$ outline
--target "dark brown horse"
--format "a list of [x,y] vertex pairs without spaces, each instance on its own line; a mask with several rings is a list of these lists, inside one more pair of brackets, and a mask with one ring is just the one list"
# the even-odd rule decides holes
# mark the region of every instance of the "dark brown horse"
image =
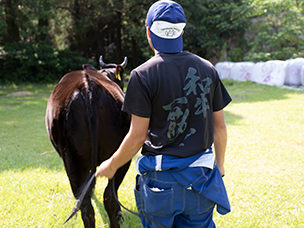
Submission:
[[[68,176],[73,193],[76,199],[81,192],[82,187],[90,173],[95,172],[98,165],[103,161],[109,158],[117,149],[128,131],[130,123],[130,116],[120,110],[124,99],[123,86],[123,71],[126,64],[126,60],[121,64],[104,64],[101,57],[101,68],[100,72],[90,65],[83,65],[83,70],[69,73],[63,76],[52,92],[47,105],[46,114],[46,126],[49,137],[54,147],[63,160],[66,172]],[[118,188],[122,181],[129,167],[130,162],[117,171],[113,179],[109,181],[104,193],[104,205],[110,220],[110,227],[120,227],[120,221],[122,218],[120,207],[114,196],[117,192]],[[90,189],[85,197],[80,209],[83,222],[85,227],[95,227],[95,221],[94,210],[91,203],[91,194],[95,184],[95,180]],[[115,186],[113,190],[113,183],[114,180]]]

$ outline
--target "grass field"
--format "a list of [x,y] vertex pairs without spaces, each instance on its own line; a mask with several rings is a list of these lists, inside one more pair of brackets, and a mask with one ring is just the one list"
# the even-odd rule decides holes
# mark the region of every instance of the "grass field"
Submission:
[[[228,129],[228,142],[225,168],[227,173],[224,178],[233,211],[229,214],[224,216],[213,213],[217,227],[304,227],[304,91],[297,91],[255,84],[248,82],[238,83],[230,81],[224,81],[234,101],[225,109],[226,120]],[[47,100],[54,85],[24,85],[20,86],[0,86],[0,227],[83,227],[80,214],[63,226],[62,224],[70,213],[75,203],[61,159],[51,146],[46,133],[44,122],[44,117]],[[131,167],[119,191],[119,197],[122,203],[132,210],[136,210],[133,191],[135,172],[134,162]],[[102,203],[102,196],[106,183],[106,179],[99,179],[96,186],[93,201],[95,209],[97,227],[108,227],[108,219]],[[123,210],[125,220],[122,227],[141,227],[139,219]],[[29,91],[31,95],[19,97],[9,97],[5,95],[18,91]]]

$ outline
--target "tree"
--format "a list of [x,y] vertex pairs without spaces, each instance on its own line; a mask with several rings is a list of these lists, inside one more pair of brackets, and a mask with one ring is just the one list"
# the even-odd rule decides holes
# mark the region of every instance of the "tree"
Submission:
[[242,41],[245,31],[249,24],[247,16],[251,9],[249,4],[240,0],[186,0],[179,2],[184,6],[186,17],[188,21],[185,28],[184,41],[186,48],[194,51],[199,55],[212,60],[214,62],[221,58],[226,59],[230,52],[235,47],[239,47],[243,45]]
[[110,60],[117,59],[122,59],[121,43],[122,9],[123,5],[120,5],[121,1],[109,1],[101,0],[103,1],[83,0],[75,0],[71,1],[63,1],[58,8],[64,9],[68,12],[71,19],[71,23],[68,27],[68,42],[71,49],[81,53],[88,58],[98,59],[100,54],[104,55],[106,59]]
[[[124,56],[129,57],[128,69],[132,69],[145,61],[153,55],[148,45],[145,32],[145,20],[146,14],[152,2],[147,0],[36,0],[0,0],[0,69],[11,70],[10,66],[22,65],[23,77],[31,80],[42,79],[46,71],[56,75],[49,78],[57,79],[57,72],[65,72],[81,65],[80,61],[88,62],[93,61],[97,67],[98,56],[103,55],[105,62],[117,62],[122,61]],[[304,56],[304,17],[304,2],[299,0],[177,0],[184,8],[187,20],[184,36],[184,49],[191,51],[215,63],[219,61],[240,61],[247,60],[252,61],[293,58],[299,56]],[[51,69],[54,64],[60,71],[46,70]]]
[[2,42],[3,43],[4,38],[6,34],[7,29],[7,25],[4,17],[4,8],[3,4],[0,4],[0,46]]
[[4,0],[0,2],[3,10],[3,16],[4,22],[2,22],[2,26],[6,29],[5,33],[3,35],[3,39],[1,43],[10,42],[18,42],[20,39],[20,35],[19,31],[18,20],[17,22],[19,11],[18,6],[19,0]]
[[303,9],[303,2],[292,0],[286,1],[282,0],[274,2],[272,1],[263,1],[257,0],[253,2],[254,10],[252,13],[251,18],[252,24],[247,33],[247,37],[249,44],[249,50],[245,57],[245,60],[258,61],[264,61],[274,59],[284,60],[289,58],[293,58],[301,56],[304,56],[303,50],[304,48],[304,35],[303,30],[304,26]]
[[153,54],[149,47],[147,42],[146,35],[145,18],[150,5],[151,5],[151,1],[145,0],[141,1],[135,0],[130,0],[125,3],[123,11],[123,31],[122,35],[123,39],[123,49],[126,54],[130,57],[130,64],[132,67],[136,67],[153,55]]

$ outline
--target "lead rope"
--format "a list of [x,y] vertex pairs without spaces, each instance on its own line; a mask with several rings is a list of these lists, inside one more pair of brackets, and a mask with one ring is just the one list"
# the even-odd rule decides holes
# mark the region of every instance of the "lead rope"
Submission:
[[119,203],[120,206],[130,213],[139,217],[140,217],[139,213],[138,213],[127,208],[118,200],[118,198],[117,194],[115,190],[115,182],[113,177],[112,182],[112,187],[114,192],[114,196],[115,200]]
[[92,175],[89,179],[87,184],[84,186],[82,191],[80,195],[76,200],[76,204],[74,209],[72,211],[68,218],[65,220],[64,224],[70,220],[80,209],[83,202],[85,196],[90,188],[90,186],[92,183],[95,178],[96,180],[95,173],[96,172],[93,172],[89,175]]
[[[95,172],[92,172],[88,181],[84,187],[80,195],[76,201],[76,203],[75,207],[72,211],[68,218],[65,220],[64,224],[70,220],[80,209],[84,198],[90,188],[90,186],[95,179],[96,179],[95,174]],[[139,217],[139,218],[142,217],[155,223],[161,226],[162,227],[166,228],[168,227],[162,224],[158,221],[152,218],[150,218],[144,215],[140,215],[140,214],[131,210],[127,208],[122,204],[120,202],[118,199],[117,192],[116,194],[115,187],[115,181],[113,177],[112,182],[112,186],[114,193],[114,197],[122,208],[123,208],[130,213]]]
[[123,208],[130,213],[139,217],[139,218],[142,217],[155,223],[161,226],[161,227],[168,228],[168,227],[162,224],[158,221],[152,218],[150,218],[144,215],[140,215],[140,214],[131,210],[127,208],[122,204],[121,203],[118,199],[118,197],[115,190],[115,182],[113,177],[112,182],[112,187],[114,192],[114,196],[117,201],[122,208]]

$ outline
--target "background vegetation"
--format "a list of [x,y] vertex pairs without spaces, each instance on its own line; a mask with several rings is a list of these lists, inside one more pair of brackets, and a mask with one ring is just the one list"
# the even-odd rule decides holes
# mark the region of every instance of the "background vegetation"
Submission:
[[[0,82],[52,82],[56,81],[69,71],[79,69],[83,63],[92,62],[96,67],[99,55],[103,55],[106,62],[122,62],[124,56],[129,57],[129,70],[142,63],[152,55],[145,37],[145,15],[153,1],[143,0],[59,0],[0,0]],[[303,56],[304,44],[304,5],[303,0],[181,0],[179,2],[184,8],[188,22],[184,33],[184,48],[212,61],[214,64],[219,61],[256,61],[274,59],[285,59]]]
[[[285,227],[304,228],[304,222],[304,131],[304,96],[303,92],[245,82],[223,81],[226,87],[233,98],[233,102],[225,109],[225,115],[228,131],[228,142],[225,165],[226,173],[224,179],[232,208],[232,212],[224,216],[214,213],[217,227],[230,228]],[[4,228],[19,227],[46,227],[50,228],[65,227],[83,227],[80,214],[75,218],[71,219],[65,226],[62,225],[75,205],[75,200],[72,194],[67,176],[61,159],[50,143],[45,129],[44,118],[47,100],[54,85],[24,85],[20,86],[0,86],[0,227]],[[103,192],[107,183],[106,179],[100,178],[97,182],[93,203],[95,210],[97,227],[109,227],[108,219],[102,201]],[[129,208],[136,211],[133,189],[135,172],[134,160],[119,190],[120,201]],[[124,222],[122,228],[137,228],[141,227],[139,219],[123,210]],[[22,97],[12,97],[6,95],[19,91],[26,91],[32,93]]]
[[[152,55],[145,38],[145,14],[153,1],[140,0],[0,0],[0,227],[60,227],[73,208],[75,203],[61,159],[52,147],[45,130],[44,119],[46,104],[54,84],[45,84],[56,82],[66,73],[80,68],[83,63],[91,63],[97,66],[98,55],[103,55],[106,62],[122,62],[124,55],[129,57],[129,70],[139,65]],[[225,109],[229,137],[226,160],[226,175],[224,179],[232,207],[232,212],[224,217],[215,213],[215,221],[219,227],[304,227],[304,157],[304,131],[304,96],[303,92],[255,84],[251,82],[223,81],[234,101]],[[220,61],[264,61],[272,59],[286,59],[304,56],[304,4],[302,0],[179,0],[184,7],[188,22],[184,34],[184,48],[210,60],[214,63]],[[134,161],[119,191],[119,197],[122,203],[132,210],[136,210],[133,192],[135,172]],[[98,227],[108,227],[108,219],[102,203],[102,196],[106,183],[106,179],[98,179],[93,200]],[[141,227],[138,218],[123,211],[125,220],[123,227]],[[69,221],[66,227],[82,227],[82,222],[80,216]],[[10,97],[6,95],[20,91],[28,91],[27,96]],[[31,84],[26,82],[38,82],[42,84]]]

